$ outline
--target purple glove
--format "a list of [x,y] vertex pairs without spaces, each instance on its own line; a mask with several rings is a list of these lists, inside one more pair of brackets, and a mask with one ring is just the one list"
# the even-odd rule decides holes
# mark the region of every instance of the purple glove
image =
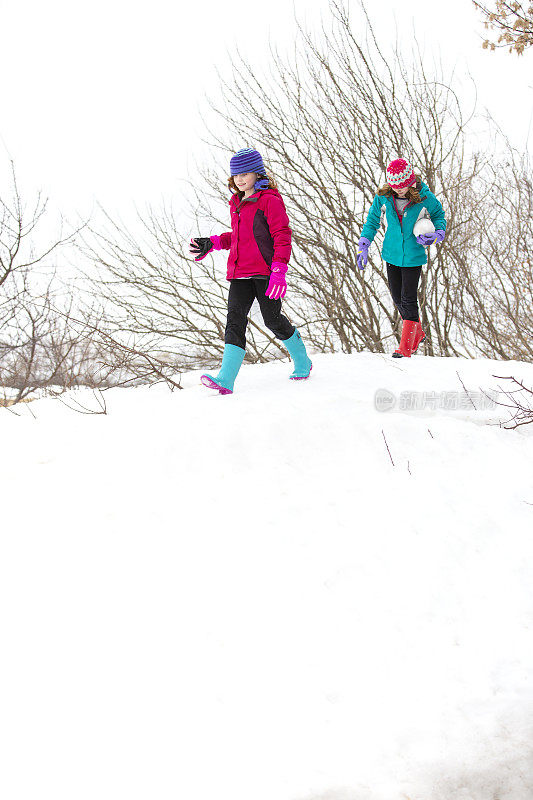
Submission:
[[430,233],[421,235],[416,237],[416,241],[420,244],[424,246],[429,246],[434,243],[441,243],[443,240],[445,235],[445,231],[440,229]]
[[369,240],[364,237],[361,237],[358,243],[358,250],[357,265],[360,270],[364,270],[367,264],[368,260],[368,250],[371,243]]
[[285,295],[287,287],[285,276],[288,268],[287,264],[280,262],[273,262],[271,266],[271,275],[265,295],[271,299],[282,299]]

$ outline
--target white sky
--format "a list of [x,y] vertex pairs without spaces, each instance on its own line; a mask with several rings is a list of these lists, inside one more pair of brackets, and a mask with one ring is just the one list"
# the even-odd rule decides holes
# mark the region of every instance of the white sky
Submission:
[[[25,190],[42,189],[67,216],[88,211],[96,198],[112,211],[178,195],[179,179],[185,177],[193,158],[201,161],[206,148],[199,140],[203,125],[199,111],[204,93],[216,94],[218,80],[215,69],[227,69],[228,52],[235,44],[254,61],[259,73],[269,65],[268,35],[282,49],[294,40],[294,12],[315,26],[321,15],[329,17],[328,0],[283,0],[247,1],[193,0],[189,2],[102,0],[80,3],[69,0],[0,0],[2,99],[0,122],[0,152],[11,154]],[[428,0],[380,0],[379,4],[369,3],[381,40],[393,41],[396,26],[408,45],[415,25],[417,37],[427,50],[428,61],[439,51],[444,63],[456,63],[460,72],[470,71],[478,85],[480,107],[486,104],[517,145],[525,145],[533,109],[533,52],[519,58],[504,51],[492,54],[481,50],[482,22],[470,0],[448,0],[445,4]],[[358,3],[351,0],[350,7],[357,13]]]

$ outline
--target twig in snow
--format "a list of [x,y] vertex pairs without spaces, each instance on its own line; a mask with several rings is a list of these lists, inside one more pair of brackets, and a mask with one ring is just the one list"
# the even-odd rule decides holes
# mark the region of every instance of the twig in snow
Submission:
[[99,410],[91,409],[81,403],[74,397],[68,397],[72,404],[72,405],[65,401],[65,399],[59,395],[61,394],[56,395],[60,402],[68,408],[78,413],[88,415],[107,415],[107,408],[105,398],[102,391],[100,390],[93,389],[93,396],[96,400]]
[[11,413],[17,416],[20,416],[20,414],[11,407],[8,405],[0,404],[0,407],[5,409]]
[[[533,389],[525,386],[523,382],[511,376],[501,376],[493,375],[493,377],[504,380],[509,380],[519,388],[504,390],[499,386],[500,390],[510,402],[506,403],[497,400],[496,403],[500,406],[513,409],[515,413],[508,422],[515,423],[503,425],[504,429],[515,429],[522,425],[533,423]],[[514,398],[515,393],[523,396],[521,398]]]
[[387,441],[385,437],[385,435],[383,429],[382,430],[383,437],[387,448],[387,450],[393,466],[395,466]]
[[434,438],[434,437],[429,428],[427,428],[429,435],[430,433],[431,438],[435,439]]
[[462,385],[464,390],[473,406],[476,411],[477,409],[473,401],[460,376],[458,371],[456,371],[456,373]]

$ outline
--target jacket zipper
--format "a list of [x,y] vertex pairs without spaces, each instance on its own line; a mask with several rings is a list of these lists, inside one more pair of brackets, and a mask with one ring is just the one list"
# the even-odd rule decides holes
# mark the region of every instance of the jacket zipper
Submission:
[[396,212],[400,225],[401,226],[403,232],[403,216],[406,212],[409,207],[414,204],[410,200],[404,209],[403,215],[400,214],[396,205],[395,199],[393,196],[392,200],[395,212]]
[[238,252],[239,236],[240,216],[240,212],[239,207],[236,207],[237,219],[237,234],[236,245],[234,265],[233,273],[233,277],[235,277],[236,270],[238,265]]
[[[243,198],[238,205],[235,206],[235,210],[237,214],[237,231],[236,252],[233,273],[233,278],[235,277],[235,273],[238,265],[238,249],[239,237],[240,215],[240,210],[242,206],[249,198]],[[254,202],[258,199],[254,198]]]

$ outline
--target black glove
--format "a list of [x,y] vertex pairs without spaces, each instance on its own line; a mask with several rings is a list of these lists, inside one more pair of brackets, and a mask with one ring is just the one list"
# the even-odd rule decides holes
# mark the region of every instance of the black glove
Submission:
[[195,256],[195,261],[202,260],[213,248],[213,244],[210,238],[204,238],[196,237],[191,239],[189,250],[191,255]]

